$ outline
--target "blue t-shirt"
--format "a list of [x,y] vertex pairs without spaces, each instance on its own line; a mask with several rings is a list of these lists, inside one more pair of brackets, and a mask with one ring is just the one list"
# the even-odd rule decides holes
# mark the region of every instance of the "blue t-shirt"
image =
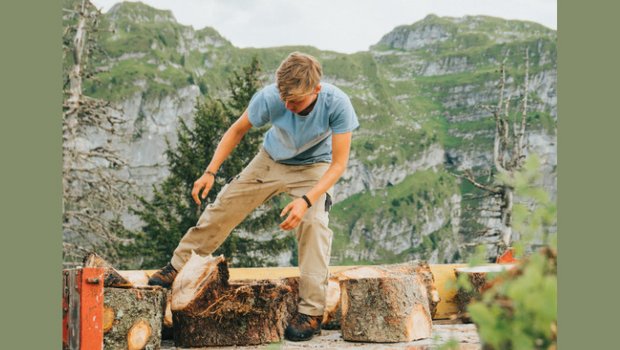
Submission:
[[279,94],[276,84],[271,84],[254,94],[249,104],[248,113],[250,123],[257,128],[269,123],[273,124],[265,135],[263,145],[268,154],[279,163],[296,165],[323,162],[331,162],[332,154],[331,135],[349,132],[357,128],[359,124],[356,114],[348,97],[343,91],[331,84],[322,82],[320,91],[312,111],[306,116],[302,116],[287,109]]

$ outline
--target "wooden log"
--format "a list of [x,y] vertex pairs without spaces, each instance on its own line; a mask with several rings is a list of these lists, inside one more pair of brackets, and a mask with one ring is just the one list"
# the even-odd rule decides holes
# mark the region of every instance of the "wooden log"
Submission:
[[285,323],[281,320],[277,321],[284,324],[284,329],[296,312],[299,300],[299,277],[284,277],[286,278],[274,279],[270,281],[276,281],[285,285],[289,290],[283,299],[284,305],[285,303],[286,312],[283,312],[281,317],[285,319]]
[[125,278],[109,263],[104,259],[95,253],[93,252],[88,254],[84,257],[83,262],[84,267],[101,267],[105,268],[104,281],[104,287],[110,287],[129,288],[133,287],[133,284]]
[[[429,310],[433,318],[437,312],[437,307],[441,299],[434,282],[434,276],[428,264],[424,262],[416,261],[410,261],[405,263],[388,265],[382,265],[381,268],[390,270],[394,272],[415,275],[419,277],[420,282],[424,285],[429,301]],[[346,275],[346,270],[342,270],[336,272],[331,275],[328,286],[326,306],[322,323],[322,329],[340,329],[341,310],[340,305],[340,291],[339,278]]]
[[472,289],[467,289],[459,287],[453,299],[453,301],[457,308],[458,313],[454,317],[459,319],[463,322],[469,323],[471,320],[467,311],[467,306],[474,300],[478,299],[484,291],[490,288],[494,282],[495,277],[500,273],[507,270],[513,269],[516,266],[513,264],[496,264],[492,265],[486,265],[471,267],[464,267],[456,268],[454,271],[457,281],[461,275],[466,275],[471,285]]
[[429,265],[423,261],[417,261],[409,261],[404,263],[378,266],[380,268],[386,270],[386,269],[394,273],[398,273],[414,275],[418,278],[418,282],[423,286],[427,295],[431,317],[434,318],[437,311],[437,306],[441,300],[440,295],[435,284],[434,276]]
[[227,263],[223,256],[213,257],[210,256],[202,257],[192,252],[191,258],[187,262],[178,274],[173,283],[172,290],[172,298],[171,311],[182,311],[189,314],[199,314],[207,307],[209,303],[217,299],[229,289]]
[[427,338],[431,337],[432,323],[430,310],[428,289],[425,283],[426,277],[417,272],[424,264],[412,262],[406,264],[362,267],[342,272],[340,278],[341,306],[342,311],[341,328],[343,339],[350,341],[379,342],[404,342]]
[[454,315],[458,313],[457,308],[453,301],[457,291],[455,287],[456,283],[456,278],[453,269],[466,266],[465,264],[435,264],[431,266],[430,264],[438,293],[441,299],[437,306],[437,310],[433,320],[439,320],[443,319],[452,320]]
[[[455,277],[454,269],[467,266],[466,264],[429,264],[440,300],[436,308],[436,312],[432,319],[451,319],[453,315],[457,314],[457,307],[453,302],[456,291],[454,287]],[[230,277],[229,281],[252,279],[271,279],[289,277],[299,277],[299,267],[265,267],[263,268],[229,268]],[[348,269],[359,267],[360,266],[330,266],[329,270],[332,275]],[[158,271],[156,270],[145,270],[149,276]]]
[[172,294],[170,290],[166,294],[166,303],[164,311],[164,316],[162,328],[162,340],[173,339],[173,320],[171,306],[172,298]]
[[331,330],[340,328],[341,311],[340,304],[340,287],[338,277],[330,277],[328,283],[325,309],[322,321],[322,328],[325,329]]
[[133,350],[146,349],[159,349],[161,342],[161,334],[166,292],[160,288],[156,287],[148,289],[104,288],[104,316],[103,325],[105,349],[129,349]]
[[127,334],[127,350],[140,350],[145,348],[152,334],[152,328],[149,322],[143,319],[140,319],[132,325],[130,329]]
[[145,271],[141,270],[133,270],[131,271],[117,271],[119,274],[135,287],[144,287],[148,286],[149,275]]
[[255,345],[278,341],[282,339],[285,327],[296,304],[297,298],[295,279],[240,281],[229,283],[227,265],[223,256],[215,257],[203,257],[193,254],[181,271],[173,283],[171,308],[172,314],[175,345],[179,347],[195,347],[237,345]]

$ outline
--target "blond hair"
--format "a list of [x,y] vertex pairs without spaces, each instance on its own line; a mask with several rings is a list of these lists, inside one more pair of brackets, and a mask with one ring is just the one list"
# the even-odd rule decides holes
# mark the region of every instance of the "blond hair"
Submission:
[[304,97],[312,93],[315,87],[320,83],[320,79],[322,75],[322,68],[317,59],[310,55],[298,52],[293,52],[282,62],[276,72],[276,83],[282,100],[287,101],[294,98]]

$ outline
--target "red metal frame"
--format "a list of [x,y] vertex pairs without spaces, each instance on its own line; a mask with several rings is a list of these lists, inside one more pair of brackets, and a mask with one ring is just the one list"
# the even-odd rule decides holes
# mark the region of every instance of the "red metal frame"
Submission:
[[104,268],[82,268],[78,269],[63,270],[63,299],[62,303],[63,309],[63,350],[103,350],[103,317],[104,291],[103,284]]

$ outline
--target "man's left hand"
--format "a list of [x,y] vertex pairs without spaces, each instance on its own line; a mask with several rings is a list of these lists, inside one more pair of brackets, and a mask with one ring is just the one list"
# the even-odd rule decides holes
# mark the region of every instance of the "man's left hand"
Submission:
[[287,231],[293,229],[297,227],[301,221],[308,208],[307,204],[303,198],[297,198],[288,204],[282,211],[280,215],[281,217],[290,211],[288,216],[285,221],[280,224],[280,228]]

